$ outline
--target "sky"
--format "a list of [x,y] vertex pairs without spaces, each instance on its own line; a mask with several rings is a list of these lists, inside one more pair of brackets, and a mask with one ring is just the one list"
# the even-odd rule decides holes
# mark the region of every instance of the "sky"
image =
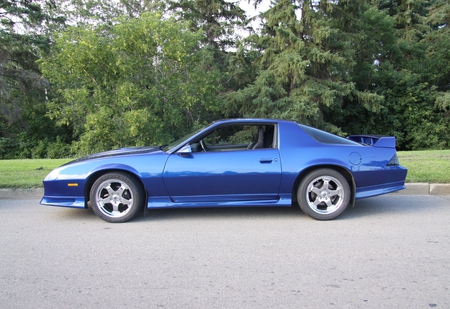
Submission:
[[[255,10],[254,4],[254,0],[228,0],[226,1],[231,2],[238,3],[241,9],[242,9],[246,12],[247,16],[247,18],[255,17],[256,16],[261,12],[268,10],[270,6],[271,0],[262,0],[260,4],[258,5],[256,9]],[[261,28],[260,27],[260,20],[261,19],[257,18],[251,24],[254,30]]]
[[[248,16],[251,17],[255,16],[259,14],[259,12],[266,11],[270,6],[270,0],[262,0],[260,4],[258,5],[256,11],[253,4],[254,0],[250,0],[250,4],[248,0],[239,0],[238,2],[240,7],[247,12]],[[237,1],[229,1],[231,2],[235,2]]]

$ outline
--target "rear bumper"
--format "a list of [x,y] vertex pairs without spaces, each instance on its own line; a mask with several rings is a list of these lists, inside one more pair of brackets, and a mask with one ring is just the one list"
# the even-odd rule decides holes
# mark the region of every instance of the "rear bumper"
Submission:
[[387,183],[380,185],[358,188],[356,191],[355,199],[359,199],[371,197],[380,195],[394,192],[402,190],[406,188],[404,181],[398,181],[400,182]]

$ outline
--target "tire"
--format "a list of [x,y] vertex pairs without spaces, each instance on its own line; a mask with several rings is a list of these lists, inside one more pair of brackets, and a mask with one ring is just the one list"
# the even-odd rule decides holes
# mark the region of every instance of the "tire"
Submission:
[[339,216],[346,208],[350,201],[350,187],[345,177],[337,171],[330,169],[318,169],[306,175],[299,185],[297,192],[297,200],[302,211],[309,216],[318,220],[330,220]]
[[94,183],[90,192],[90,202],[92,209],[97,216],[108,222],[116,223],[125,222],[133,218],[139,211],[142,208],[144,199],[144,191],[141,184],[134,178],[126,173],[118,172],[112,172],[99,177]]

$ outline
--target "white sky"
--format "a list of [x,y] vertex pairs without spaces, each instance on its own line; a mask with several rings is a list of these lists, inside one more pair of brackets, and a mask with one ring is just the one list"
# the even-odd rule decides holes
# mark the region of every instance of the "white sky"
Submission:
[[[250,4],[248,0],[238,0],[239,5],[242,9],[246,11],[248,15],[248,17],[252,17],[257,15],[261,12],[266,11],[270,6],[270,0],[262,0],[260,4],[258,5],[256,11],[253,4],[254,0],[250,0]],[[235,1],[229,1],[232,2],[237,2]]]
[[[251,18],[256,16],[260,13],[265,11],[269,9],[271,2],[271,0],[262,0],[255,10],[254,4],[254,0],[227,0],[227,1],[240,4],[239,5],[239,7],[245,11],[247,15],[247,18]],[[260,30],[260,24],[261,20],[257,17],[251,24],[251,25],[257,32],[259,28]],[[249,34],[245,34],[244,36],[245,36]]]

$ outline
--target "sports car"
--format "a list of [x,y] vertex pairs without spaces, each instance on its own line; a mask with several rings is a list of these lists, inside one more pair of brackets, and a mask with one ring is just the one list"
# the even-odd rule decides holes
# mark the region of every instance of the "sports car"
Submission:
[[130,220],[141,210],[147,213],[150,209],[165,208],[235,207],[265,206],[276,207],[299,206],[303,212],[314,219],[327,220],[336,218],[350,205],[355,205],[355,200],[393,192],[404,189],[407,170],[399,164],[396,152],[396,138],[391,136],[355,135],[344,138],[292,121],[268,119],[228,119],[216,121],[206,127],[168,145],[156,147],[137,147],[125,148],[94,154],[72,161],[50,172],[44,180],[44,195],[40,203],[45,205],[83,208],[90,208],[102,219],[109,222],[124,222]]

